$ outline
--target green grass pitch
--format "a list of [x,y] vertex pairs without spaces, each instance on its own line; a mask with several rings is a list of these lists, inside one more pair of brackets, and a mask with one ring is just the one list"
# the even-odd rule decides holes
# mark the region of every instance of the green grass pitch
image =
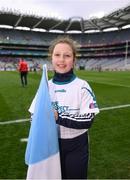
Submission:
[[[130,72],[99,72],[81,71],[77,71],[76,74],[80,77],[88,81],[92,88],[96,96],[97,101],[100,109],[107,107],[116,107],[119,105],[128,105],[128,107],[121,108],[115,109],[101,110],[99,114],[96,117],[92,127],[89,131],[90,139],[90,149],[89,174],[88,179],[130,179],[130,105]],[[0,122],[4,122],[8,121],[31,118],[28,109],[37,90],[41,77],[41,73],[36,73],[30,72],[28,76],[28,86],[25,88],[22,87],[20,83],[20,78],[18,72],[0,72]],[[21,142],[20,139],[23,138],[27,138],[29,132],[30,122],[22,122],[20,123],[4,124],[0,124],[0,179],[25,179],[26,177],[27,166],[25,165],[24,158],[26,146],[26,142]],[[52,73],[49,73],[49,79],[52,75]]]

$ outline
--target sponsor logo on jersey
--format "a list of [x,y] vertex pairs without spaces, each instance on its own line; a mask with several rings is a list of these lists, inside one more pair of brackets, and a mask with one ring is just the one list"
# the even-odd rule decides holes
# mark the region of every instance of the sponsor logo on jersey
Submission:
[[59,112],[60,113],[67,112],[69,110],[69,106],[59,106],[59,105],[58,101],[54,101],[56,102],[52,102],[52,104],[53,108]]
[[58,89],[60,90],[55,90],[55,93],[59,92],[64,93],[67,91],[64,89]]
[[68,106],[60,106],[58,101],[54,101],[56,102],[52,102],[52,104],[53,108],[59,112],[60,113],[64,113],[73,112],[77,112],[78,110],[78,113],[80,109],[78,108],[71,108]]
[[97,108],[97,106],[98,108],[97,103],[90,103],[89,108],[92,109]]

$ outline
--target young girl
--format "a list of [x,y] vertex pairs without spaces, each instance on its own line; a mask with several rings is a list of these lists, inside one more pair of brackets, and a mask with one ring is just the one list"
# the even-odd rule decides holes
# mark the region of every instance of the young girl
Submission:
[[88,158],[89,154],[88,149],[88,130],[91,126],[93,122],[95,116],[99,111],[96,101],[95,95],[89,85],[86,81],[79,78],[74,74],[74,67],[76,56],[76,49],[75,42],[71,39],[67,37],[62,37],[64,38],[59,38],[54,41],[49,48],[49,52],[52,60],[52,64],[54,69],[54,76],[49,82],[49,88],[52,104],[54,110],[56,122],[58,124],[59,134],[59,142],[61,163],[62,175],[62,179],[87,179]]

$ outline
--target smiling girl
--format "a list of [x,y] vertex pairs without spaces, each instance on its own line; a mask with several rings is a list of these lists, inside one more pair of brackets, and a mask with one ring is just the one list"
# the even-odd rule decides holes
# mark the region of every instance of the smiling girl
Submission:
[[55,40],[50,46],[49,51],[52,61],[53,68],[54,70],[54,74],[53,78],[49,82],[49,90],[51,98],[52,104],[54,110],[56,122],[58,126],[59,132],[59,142],[61,163],[62,175],[62,179],[87,179],[88,159],[89,155],[88,138],[88,130],[92,125],[95,116],[99,111],[96,101],[95,95],[89,85],[86,81],[79,78],[74,74],[74,66],[76,58],[76,46],[74,41],[68,37],[63,37]]

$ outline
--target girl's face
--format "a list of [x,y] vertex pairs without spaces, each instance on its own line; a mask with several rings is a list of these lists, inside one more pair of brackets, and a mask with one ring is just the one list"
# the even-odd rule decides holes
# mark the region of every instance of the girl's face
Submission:
[[65,73],[69,71],[73,68],[74,64],[74,58],[72,48],[66,43],[60,43],[56,45],[53,51],[52,56],[52,64],[55,71],[59,73]]

